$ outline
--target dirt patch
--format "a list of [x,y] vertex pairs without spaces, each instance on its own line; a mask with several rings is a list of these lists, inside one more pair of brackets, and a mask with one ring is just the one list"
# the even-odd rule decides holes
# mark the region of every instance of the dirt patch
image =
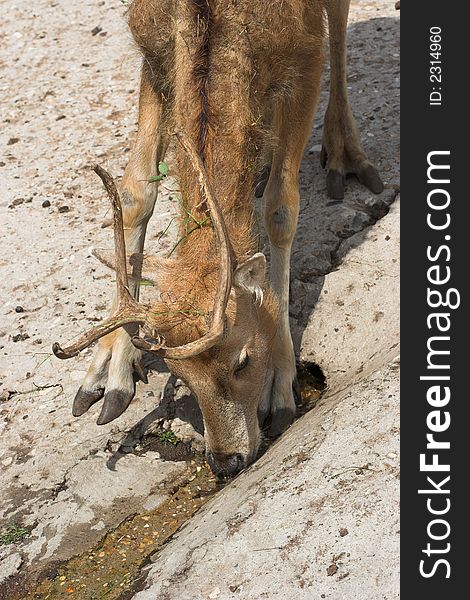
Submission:
[[324,374],[322,370],[317,364],[309,362],[304,362],[297,366],[297,374],[301,397],[298,408],[300,415],[304,414],[315,407],[327,387],[327,382]]
[[175,488],[168,499],[154,510],[128,518],[115,529],[107,534],[94,548],[66,562],[49,567],[39,584],[29,592],[11,591],[10,600],[51,600],[62,599],[66,597],[91,600],[105,599],[116,600],[133,587],[140,576],[141,569],[150,559],[185,522],[221,487],[216,481],[207,464],[194,461],[189,467],[190,476],[184,485]]
[[[10,581],[4,591],[10,600],[54,600],[67,597],[80,599],[95,600],[103,598],[111,600],[123,600],[139,589],[145,580],[142,569],[156,552],[195,514],[200,507],[224,486],[217,481],[200,454],[194,451],[190,443],[179,440],[168,430],[159,427],[144,436],[134,451],[138,456],[149,451],[158,452],[162,460],[175,461],[188,461],[188,472],[178,481],[168,482],[170,497],[154,510],[126,518],[118,527],[107,533],[95,547],[70,560],[54,563],[37,576],[38,583],[31,589],[25,576],[14,582]],[[301,397],[298,409],[299,417],[315,406],[326,387],[325,378],[320,368],[311,362],[299,366],[298,375]],[[228,524],[231,535],[236,532],[249,515]]]
[[173,441],[165,441],[165,435],[172,433],[172,431],[158,430],[150,433],[143,438],[138,449],[136,450],[136,454],[142,454],[148,451],[158,452],[163,460],[179,462],[180,461],[188,461],[195,458],[196,454],[190,443],[173,438]]

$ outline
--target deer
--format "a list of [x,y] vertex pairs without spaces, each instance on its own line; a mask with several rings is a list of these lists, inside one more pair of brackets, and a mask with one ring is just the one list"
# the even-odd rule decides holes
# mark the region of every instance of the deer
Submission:
[[[323,67],[325,28],[328,20],[331,71],[329,102],[324,121],[321,162],[326,171],[327,196],[342,199],[346,174],[352,173],[375,194],[384,189],[379,175],[362,148],[347,93],[346,40],[349,0],[279,0],[134,0],[127,9],[130,31],[143,56],[137,133],[119,189],[104,168],[95,167],[111,199],[114,217],[115,257],[101,260],[116,269],[116,290],[111,316],[64,349],[58,342],[52,347],[57,358],[71,358],[98,340],[89,369],[74,399],[72,412],[77,418],[103,399],[97,424],[103,425],[119,417],[134,399],[136,380],[149,381],[141,362],[143,351],[162,356],[171,373],[185,382],[198,401],[203,417],[207,461],[220,480],[234,477],[256,459],[263,436],[277,437],[291,425],[297,409],[296,361],[289,320],[290,255],[299,213],[298,173],[316,109]],[[158,166],[171,147],[176,165],[181,201],[193,221],[180,220],[180,244],[171,259],[144,254],[145,230],[154,210],[158,192]],[[269,274],[265,255],[259,251],[254,196],[261,197],[264,224],[270,246]],[[148,306],[138,300],[141,277],[149,278],[159,289],[159,299]]]

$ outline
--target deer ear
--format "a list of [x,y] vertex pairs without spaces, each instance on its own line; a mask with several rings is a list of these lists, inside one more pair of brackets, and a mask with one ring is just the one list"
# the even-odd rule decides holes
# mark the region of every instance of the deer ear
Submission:
[[266,256],[262,253],[256,253],[235,269],[233,279],[233,287],[236,295],[247,293],[253,296],[256,303],[261,305],[263,300],[263,292],[262,288],[264,284],[266,276]]

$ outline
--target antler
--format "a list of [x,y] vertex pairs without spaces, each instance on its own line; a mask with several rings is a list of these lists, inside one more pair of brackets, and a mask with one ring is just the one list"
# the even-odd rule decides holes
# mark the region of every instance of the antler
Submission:
[[[187,137],[176,131],[176,137],[188,155],[193,167],[198,174],[199,184],[209,207],[221,257],[218,288],[215,300],[211,325],[208,332],[200,339],[181,346],[170,348],[166,346],[164,338],[157,335],[156,339],[149,340],[136,336],[131,339],[135,347],[172,359],[181,359],[197,355],[215,345],[223,334],[224,316],[230,292],[232,279],[232,268],[231,249],[222,213],[212,193],[203,164],[194,147]],[[71,358],[100,338],[127,324],[145,324],[150,331],[154,331],[154,326],[151,309],[137,302],[129,293],[126,257],[126,252],[120,196],[114,181],[110,174],[98,165],[93,168],[103,182],[113,207],[114,233],[116,261],[117,306],[112,315],[102,323],[81,336],[75,343],[63,349],[58,342],[53,344],[52,350],[57,357],[62,359]]]
[[176,137],[188,156],[194,170],[198,173],[199,185],[209,207],[220,252],[220,265],[218,287],[215,299],[211,324],[207,333],[199,339],[181,346],[170,348],[163,343],[159,337],[156,344],[137,336],[132,339],[133,344],[140,349],[156,353],[166,358],[175,359],[188,358],[199,354],[215,345],[223,335],[225,311],[230,293],[232,281],[232,252],[222,212],[212,192],[202,161],[190,140],[180,132],[175,132]]
[[61,348],[60,344],[56,342],[52,347],[53,352],[59,359],[65,359],[73,357],[97,340],[124,325],[135,323],[145,323],[148,317],[147,310],[132,297],[128,289],[128,280],[126,260],[126,254],[121,203],[119,194],[114,181],[110,174],[97,164],[93,169],[101,179],[112,203],[114,223],[114,235],[116,263],[117,307],[111,316],[100,324],[84,334],[73,344],[65,348]]

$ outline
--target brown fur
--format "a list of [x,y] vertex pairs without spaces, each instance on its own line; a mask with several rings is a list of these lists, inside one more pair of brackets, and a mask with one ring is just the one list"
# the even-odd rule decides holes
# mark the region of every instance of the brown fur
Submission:
[[[321,46],[323,35],[322,2],[283,1],[278,3],[267,2],[206,0],[177,0],[170,2],[135,0],[128,11],[130,28],[142,51],[152,77],[151,84],[164,98],[164,126],[169,132],[174,127],[184,130],[194,139],[212,182],[215,194],[222,206],[229,235],[237,261],[241,262],[256,251],[258,241],[251,198],[260,157],[275,147],[277,135],[272,122],[272,111],[278,101],[286,102],[303,83],[304,76],[322,60]],[[210,309],[216,285],[217,255],[212,228],[208,225],[191,233],[178,249],[178,258],[159,279],[167,302],[158,310],[167,315],[179,310],[191,312],[191,307]],[[182,151],[176,147],[183,206],[199,220],[206,218],[195,174]],[[172,342],[188,341],[205,327],[201,318],[197,326],[173,335],[175,319],[162,320],[162,326]],[[186,218],[180,234],[185,236],[194,226],[194,222]],[[168,39],[175,50],[175,57],[169,58]],[[295,119],[295,111],[289,117]]]
[[[271,434],[277,435],[290,424],[296,409],[292,386],[297,371],[289,324],[289,260],[299,212],[298,172],[318,98],[323,59],[324,13],[329,17],[332,74],[330,100],[325,123],[324,143],[327,154],[327,188],[340,195],[345,169],[362,174],[367,185],[379,188],[380,179],[362,152],[347,98],[345,37],[349,0],[134,0],[129,9],[129,27],[143,55],[138,133],[121,185],[126,243],[129,254],[143,252],[146,227],[157,198],[156,183],[150,183],[177,129],[190,139],[204,165],[214,195],[222,211],[234,259],[232,290],[225,314],[224,334],[211,349],[191,358],[167,360],[171,371],[186,381],[198,399],[204,417],[205,435],[213,466],[224,475],[234,474],[255,458],[261,437],[257,415],[271,415]],[[210,216],[190,160],[178,144],[173,144],[181,193],[180,243],[171,260],[157,266],[162,299],[152,308],[158,332],[164,335],[168,347],[186,344],[207,332],[217,288],[219,256]],[[99,422],[108,422],[123,412],[134,395],[133,371],[141,357],[130,341],[137,328],[132,324],[101,342],[74,404],[79,414],[104,393],[104,402]],[[270,167],[263,196],[263,216],[271,247],[270,282],[264,281],[265,259],[257,250],[258,237],[252,197],[257,174],[264,166]],[[129,291],[137,298],[139,290],[133,278]],[[261,306],[252,299],[261,297],[261,287],[265,295]]]

